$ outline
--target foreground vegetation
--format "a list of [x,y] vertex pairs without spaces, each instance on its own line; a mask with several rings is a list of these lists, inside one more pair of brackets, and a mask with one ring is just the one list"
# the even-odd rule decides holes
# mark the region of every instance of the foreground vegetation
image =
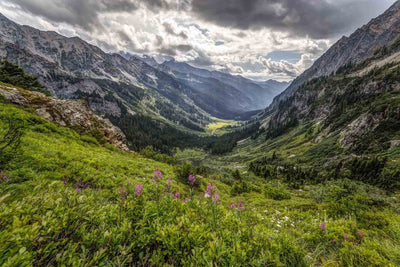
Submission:
[[[281,179],[266,180],[241,172],[218,174],[214,177],[206,172],[203,176],[194,173],[196,181],[189,180],[190,170],[197,170],[189,164],[170,165],[145,158],[136,153],[122,152],[108,145],[101,146],[94,137],[81,135],[71,130],[49,123],[26,110],[1,102],[0,107],[0,138],[4,138],[9,131],[10,121],[18,121],[18,125],[23,125],[20,143],[3,153],[2,178],[0,189],[0,265],[5,266],[46,265],[153,265],[290,266],[324,265],[329,266],[395,266],[400,264],[400,210],[397,198],[380,189],[350,180],[339,180],[317,185],[302,185],[301,190],[289,188]],[[146,155],[155,155],[148,151]]]

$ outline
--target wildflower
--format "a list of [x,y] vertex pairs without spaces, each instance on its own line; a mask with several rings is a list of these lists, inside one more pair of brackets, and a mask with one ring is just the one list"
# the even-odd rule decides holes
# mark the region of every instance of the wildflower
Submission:
[[167,181],[166,179],[167,185],[171,185],[172,183],[172,181],[168,179]]
[[137,195],[140,196],[142,194],[143,186],[142,184],[138,184],[135,189]]
[[332,244],[336,245],[337,243],[336,239],[333,239],[332,242]]
[[1,172],[0,171],[0,176],[2,179],[1,181],[0,179],[0,183],[7,182],[8,180],[8,179],[5,173]]
[[236,206],[233,202],[230,204],[230,208],[235,209],[236,207]]
[[346,233],[344,236],[345,239],[349,239],[349,237]]
[[185,198],[181,200],[183,201],[181,202],[187,203],[188,199],[187,198]]
[[65,187],[67,184],[66,178],[64,176],[63,179],[62,179]]
[[159,168],[157,168],[154,173],[154,174],[153,178],[155,182],[157,182],[162,179],[162,172],[157,169]]
[[194,186],[194,184],[196,181],[196,180],[195,176],[191,173],[189,176],[189,182],[191,186]]
[[128,194],[123,185],[121,188],[121,191],[119,193],[121,196],[122,197],[126,196]]
[[240,198],[238,204],[237,209],[240,210],[244,210],[245,208],[245,207],[241,199]]
[[204,197],[207,198],[211,198],[213,202],[220,202],[219,197],[216,193],[217,193],[217,188],[216,186],[211,184],[212,183],[209,183],[206,190]]
[[357,233],[357,237],[358,236],[360,240],[364,239],[365,235],[363,231],[361,230]]
[[79,186],[77,184],[76,186],[76,192],[78,193],[80,190]]
[[355,242],[353,242],[354,247],[355,246],[359,246],[359,244]]
[[326,231],[326,226],[325,222],[324,222],[320,224],[319,227],[322,231]]
[[176,192],[175,197],[176,199],[180,198],[181,194],[178,192]]

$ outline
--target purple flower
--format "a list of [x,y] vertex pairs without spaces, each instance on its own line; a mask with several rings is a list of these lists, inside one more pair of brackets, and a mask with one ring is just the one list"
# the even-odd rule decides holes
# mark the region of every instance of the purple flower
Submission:
[[2,179],[0,179],[0,183],[7,182],[8,180],[8,179],[5,173],[1,172],[0,173],[0,177],[2,177]]
[[230,205],[230,208],[235,209],[236,207],[235,203],[232,202]]
[[79,186],[77,184],[76,186],[76,192],[78,193],[80,190]]
[[175,197],[176,199],[180,198],[181,194],[178,192],[176,192]]
[[221,201],[218,196],[217,193],[218,190],[216,186],[211,183],[209,183],[206,190],[204,197],[207,198],[211,198],[213,202],[220,203]]
[[67,184],[67,182],[65,177],[63,177],[63,182],[65,187]]
[[326,226],[325,222],[324,222],[320,224],[319,227],[322,231],[326,231]]
[[238,204],[237,209],[240,210],[245,210],[245,208],[244,204],[240,198]]
[[191,185],[192,187],[196,181],[196,180],[195,176],[191,173],[189,176],[189,181]]
[[353,242],[354,247],[355,246],[359,246],[359,244],[355,242]]
[[128,193],[125,189],[124,186],[122,186],[120,192],[119,193],[121,196],[122,197],[126,196]]
[[138,184],[135,189],[137,195],[140,196],[142,194],[143,186],[142,184]]
[[155,182],[157,182],[162,179],[162,172],[157,169],[159,168],[157,168],[154,173],[154,174],[153,178]]
[[346,233],[344,236],[345,239],[349,239],[349,237]]

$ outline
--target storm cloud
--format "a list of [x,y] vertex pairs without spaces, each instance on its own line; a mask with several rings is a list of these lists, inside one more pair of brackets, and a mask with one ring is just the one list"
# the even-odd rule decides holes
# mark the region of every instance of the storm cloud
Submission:
[[[28,25],[44,30],[56,31],[69,37],[77,36],[109,52],[120,52],[141,55],[149,55],[159,59],[168,58],[186,62],[196,66],[213,70],[221,70],[259,80],[271,79],[290,80],[294,78],[306,69],[339,38],[350,33],[387,9],[396,0],[209,0],[0,0],[0,12],[19,23]],[[278,55],[285,55],[290,51],[297,51],[298,55],[295,61]],[[274,57],[268,57],[273,52]]]
[[369,17],[387,1],[365,0],[347,1],[339,0],[335,1],[329,0],[226,0],[222,1],[210,0],[193,0],[192,5],[192,12],[196,13],[199,17],[205,20],[214,22],[222,26],[243,29],[252,29],[269,28],[282,31],[286,31],[296,35],[306,35],[316,39],[328,38],[345,33],[356,26],[366,22]]

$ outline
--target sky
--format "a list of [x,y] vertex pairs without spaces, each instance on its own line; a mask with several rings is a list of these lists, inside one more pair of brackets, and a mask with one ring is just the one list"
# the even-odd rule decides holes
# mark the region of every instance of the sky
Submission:
[[281,81],[290,81],[305,70],[334,43],[344,35],[349,35],[361,26],[382,13],[393,4],[396,0],[0,0],[0,12],[17,23],[34,27],[43,30],[55,31],[68,37],[77,36],[90,43],[98,46],[107,52],[119,52],[153,56],[159,61],[170,59],[186,62],[197,67],[219,70],[257,80],[275,79]]

